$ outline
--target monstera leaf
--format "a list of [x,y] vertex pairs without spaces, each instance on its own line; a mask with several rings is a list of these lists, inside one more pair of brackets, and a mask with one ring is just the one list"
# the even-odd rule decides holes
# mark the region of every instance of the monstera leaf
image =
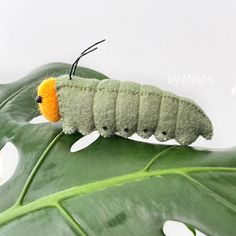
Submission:
[[[157,145],[134,141],[117,136],[107,139],[100,137],[93,143],[85,149],[73,153],[69,150],[75,142],[83,136],[78,133],[74,135],[63,135],[60,123],[56,124],[46,123],[34,124],[28,123],[32,118],[39,115],[35,102],[36,88],[41,81],[51,75],[57,76],[68,72],[69,65],[63,64],[50,64],[38,69],[19,81],[9,84],[0,86],[0,149],[4,146],[6,142],[11,142],[16,146],[19,154],[19,162],[16,170],[12,178],[0,187],[0,235],[8,236],[35,235],[52,235],[111,236],[115,235],[158,236],[164,235],[162,230],[165,220],[175,220],[185,223],[193,233],[196,227],[208,235],[219,236],[235,236],[236,208],[236,149],[218,150],[211,150],[179,146]],[[85,68],[79,68],[77,74],[86,77],[104,79],[104,75]]]

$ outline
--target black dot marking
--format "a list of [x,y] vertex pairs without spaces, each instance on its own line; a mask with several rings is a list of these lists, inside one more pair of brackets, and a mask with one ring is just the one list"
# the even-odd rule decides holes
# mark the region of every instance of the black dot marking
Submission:
[[37,104],[38,103],[42,103],[42,97],[41,96],[37,96],[36,99]]
[[162,132],[163,135],[167,135],[167,132],[165,131]]
[[129,132],[129,129],[127,128],[124,129],[125,132]]
[[108,129],[107,126],[103,126],[103,128],[102,126],[103,130],[107,130]]
[[148,133],[148,129],[147,129],[142,130],[146,133],[147,131]]

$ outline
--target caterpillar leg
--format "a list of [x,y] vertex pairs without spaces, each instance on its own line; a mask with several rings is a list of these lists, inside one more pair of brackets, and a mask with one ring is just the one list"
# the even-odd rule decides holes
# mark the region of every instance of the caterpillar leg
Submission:
[[198,138],[199,134],[194,131],[194,129],[189,129],[186,133],[186,130],[184,133],[176,135],[176,137],[175,138],[178,143],[182,145],[190,145],[192,143]]
[[65,120],[63,122],[63,132],[66,134],[72,134],[76,132],[77,130],[75,126],[74,126],[72,122]]
[[63,123],[63,132],[66,134],[73,134],[77,131],[75,127],[70,125],[66,125],[68,124],[64,125]]

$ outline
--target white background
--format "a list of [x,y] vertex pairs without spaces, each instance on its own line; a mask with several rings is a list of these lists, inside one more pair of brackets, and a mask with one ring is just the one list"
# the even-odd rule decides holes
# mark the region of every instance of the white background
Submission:
[[[84,49],[95,42],[105,38],[106,42],[99,46],[99,50],[89,55],[81,61],[81,65],[95,69],[114,79],[135,81],[141,83],[152,84],[162,88],[193,99],[202,107],[212,120],[215,134],[212,141],[207,141],[200,137],[193,145],[218,148],[230,147],[236,144],[236,113],[235,109],[236,101],[236,69],[235,65],[236,57],[236,2],[228,0],[220,1],[200,0],[196,1],[190,0],[169,1],[151,0],[147,1],[129,0],[114,1],[110,0],[91,1],[69,0],[23,0],[0,0],[0,83],[7,83],[21,78],[31,70],[45,63],[58,61],[72,63],[80,53]],[[8,155],[14,156],[14,149],[10,145],[2,151],[2,173],[4,181],[9,177],[16,163],[15,158],[10,159]],[[167,235],[192,235],[188,232],[177,231],[177,224],[172,223],[167,227],[171,232]],[[167,143],[175,143],[173,140]]]

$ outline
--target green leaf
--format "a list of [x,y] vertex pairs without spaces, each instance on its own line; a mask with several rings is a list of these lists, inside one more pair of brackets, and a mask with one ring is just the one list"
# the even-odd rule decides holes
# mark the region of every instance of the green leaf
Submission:
[[195,228],[191,225],[186,225],[187,228],[191,231],[194,236],[196,236],[196,232]]
[[[64,135],[61,130],[61,123],[55,124],[48,123],[34,124],[28,123],[32,118],[39,115],[35,102],[36,88],[40,82],[48,76],[55,76],[68,73],[69,65],[59,63],[46,65],[31,73],[23,79],[7,85],[0,85],[0,149],[4,146],[6,142],[11,142],[16,146],[19,154],[19,162],[16,170],[12,178],[0,187],[0,235],[8,236],[35,235],[97,235],[108,236],[114,235],[157,236],[164,235],[162,229],[165,220],[176,220],[192,226],[208,235],[221,236],[235,236],[236,208],[236,148],[221,150],[214,150],[179,146],[157,145],[134,141],[116,136],[107,139],[100,137],[88,147],[75,153],[70,152],[70,147],[83,136],[78,133],[74,135]],[[76,73],[85,77],[104,79],[104,75],[85,68],[79,68]]]

